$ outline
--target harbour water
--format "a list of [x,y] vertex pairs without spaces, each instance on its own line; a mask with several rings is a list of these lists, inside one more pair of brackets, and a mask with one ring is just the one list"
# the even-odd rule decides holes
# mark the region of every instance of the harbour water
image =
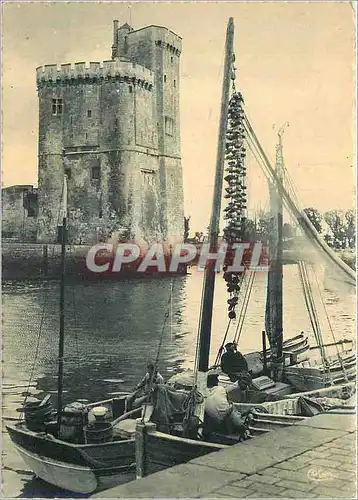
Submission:
[[[93,401],[110,397],[131,390],[145,372],[147,362],[155,359],[160,343],[159,370],[165,378],[176,372],[193,366],[195,353],[203,274],[193,270],[192,274],[185,277],[100,283],[74,283],[68,285],[66,295],[65,388],[65,404],[80,399]],[[59,288],[57,283],[13,283],[3,283],[3,396],[2,403],[3,423],[9,418],[17,417],[16,407],[20,406],[27,391],[36,396],[52,392],[56,401],[57,348],[59,325]],[[3,428],[3,497],[43,497],[66,496],[65,492],[58,491],[33,476],[15,452]],[[296,266],[287,264],[284,268],[284,331],[287,339],[304,330],[314,344],[311,328],[305,308]],[[261,332],[264,326],[265,292],[266,274],[257,272],[238,347],[243,353],[260,348]],[[354,337],[354,294],[337,295],[334,291],[321,290],[335,339]],[[211,354],[214,361],[227,325],[226,293],[224,280],[218,275],[215,293]],[[325,341],[333,340],[320,298],[320,294],[315,290],[317,308],[321,318]],[[227,339],[232,340],[236,327],[234,323]],[[163,324],[167,307],[170,314],[163,330]]]

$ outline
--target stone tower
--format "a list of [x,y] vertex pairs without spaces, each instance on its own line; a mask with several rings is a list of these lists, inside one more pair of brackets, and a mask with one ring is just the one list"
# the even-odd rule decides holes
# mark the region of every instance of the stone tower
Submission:
[[181,38],[165,28],[154,26],[133,30],[127,23],[120,27],[114,20],[114,36],[111,61],[54,65],[37,68],[37,81],[39,100],[39,224],[38,241],[56,241],[59,208],[64,174],[68,176],[69,242],[93,244],[114,237],[118,239],[150,243],[156,241],[172,244],[183,240],[183,192],[180,150],[179,93],[179,61],[181,49]]

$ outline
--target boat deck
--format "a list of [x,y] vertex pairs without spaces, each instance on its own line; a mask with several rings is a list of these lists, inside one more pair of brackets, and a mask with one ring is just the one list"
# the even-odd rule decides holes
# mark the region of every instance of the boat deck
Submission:
[[206,455],[188,462],[94,495],[98,498],[220,498],[274,498],[278,497],[295,498],[356,498],[356,421],[355,410],[344,409],[331,411],[301,421],[290,427],[277,430],[223,450]]

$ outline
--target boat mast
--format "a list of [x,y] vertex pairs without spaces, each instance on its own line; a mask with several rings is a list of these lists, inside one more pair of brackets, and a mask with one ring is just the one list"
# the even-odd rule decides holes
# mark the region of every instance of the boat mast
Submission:
[[[215,179],[211,219],[209,229],[209,243],[210,253],[216,253],[218,245],[219,224],[224,172],[226,134],[230,93],[230,82],[233,57],[234,22],[232,17],[228,22],[226,37],[224,70],[222,92],[221,109]],[[200,321],[199,339],[198,384],[201,379],[203,382],[203,386],[198,389],[206,390],[206,374],[209,364],[213,303],[215,280],[215,263],[211,261],[205,266],[202,311]]]
[[60,431],[61,419],[61,412],[63,404],[63,374],[64,358],[63,360],[64,352],[64,324],[65,314],[64,306],[65,298],[65,264],[66,244],[67,222],[67,177],[65,174],[64,178],[62,208],[62,221],[60,226],[62,226],[61,235],[61,266],[60,289],[60,327],[59,340],[58,363],[58,402],[57,407],[58,411],[57,418],[58,431]]
[[268,283],[268,299],[270,338],[270,343],[272,347],[272,359],[273,379],[278,380],[282,379],[283,359],[282,354],[283,336],[283,237],[283,206],[282,189],[284,178],[284,167],[283,154],[282,137],[286,124],[278,130],[278,143],[276,147],[276,176],[277,182],[276,186],[271,186],[271,208],[273,216],[273,225],[271,237],[270,260],[270,267]]

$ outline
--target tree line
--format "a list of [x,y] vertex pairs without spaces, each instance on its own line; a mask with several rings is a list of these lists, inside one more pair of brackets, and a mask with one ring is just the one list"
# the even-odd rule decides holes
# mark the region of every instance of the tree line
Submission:
[[[303,210],[315,228],[324,238],[327,244],[335,250],[354,249],[356,241],[356,213],[352,210],[345,211],[334,209],[321,213],[314,207],[308,207]],[[245,241],[260,241],[264,244],[268,244],[270,235],[272,230],[272,219],[269,213],[261,212],[254,220],[249,218],[245,219]],[[189,238],[189,223],[190,217],[184,219],[185,232],[184,230],[184,241],[192,241],[196,243],[202,243],[207,235],[202,232],[195,232],[194,238]],[[283,239],[287,241],[291,240],[297,236],[297,226],[289,223],[285,222],[282,229]]]
[[[352,249],[355,248],[356,238],[356,213],[351,209],[345,212],[343,210],[333,209],[322,214],[316,209],[312,207],[309,207],[304,209],[307,216],[318,232],[318,233],[322,234],[327,244],[332,248],[336,250],[343,250],[348,248]],[[324,221],[326,226],[323,231]]]

